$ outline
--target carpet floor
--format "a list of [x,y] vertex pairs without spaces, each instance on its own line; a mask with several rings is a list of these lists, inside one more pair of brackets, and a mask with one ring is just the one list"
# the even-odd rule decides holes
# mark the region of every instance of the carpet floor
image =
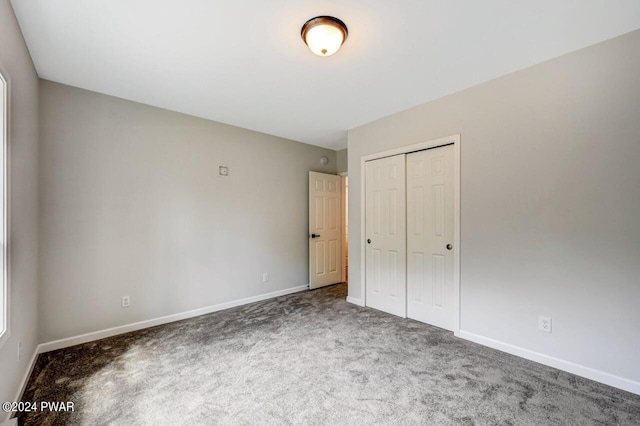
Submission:
[[341,425],[345,424],[442,425],[640,425],[640,396],[626,392],[453,337],[451,332],[345,302],[346,285],[299,293],[42,354],[37,361],[22,401],[73,401],[74,412],[31,412],[20,415],[19,424],[30,425],[76,424],[81,425],[155,425],[264,424]]

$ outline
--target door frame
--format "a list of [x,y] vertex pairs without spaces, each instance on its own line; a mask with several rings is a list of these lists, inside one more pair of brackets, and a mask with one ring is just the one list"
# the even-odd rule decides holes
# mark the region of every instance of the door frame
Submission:
[[453,335],[458,335],[460,328],[460,237],[460,184],[461,168],[460,147],[461,139],[460,134],[439,138],[367,155],[361,157],[360,177],[361,181],[360,199],[361,203],[360,215],[361,240],[360,244],[361,298],[362,306],[366,306],[366,248],[365,244],[366,236],[366,181],[365,168],[366,162],[400,154],[408,154],[412,152],[453,144],[454,150],[454,239],[453,243],[455,248],[454,253],[453,290],[454,298],[453,302],[454,318]]
[[344,178],[348,176],[348,172],[341,172],[336,174],[341,177],[342,190],[341,199],[342,203],[341,210],[341,219],[342,245],[342,257],[343,261],[342,268],[342,283],[347,282],[346,269],[347,265],[344,264],[344,261],[347,248],[345,244],[345,240],[347,235],[345,227],[346,210],[348,202],[348,198],[345,195],[345,191]]

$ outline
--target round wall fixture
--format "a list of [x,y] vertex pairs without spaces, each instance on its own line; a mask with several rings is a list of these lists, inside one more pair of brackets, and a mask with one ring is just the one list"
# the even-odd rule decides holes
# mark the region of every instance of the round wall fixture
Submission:
[[329,159],[325,156],[324,156],[320,158],[320,163],[323,165],[327,165],[329,161]]
[[301,28],[301,36],[305,43],[313,53],[319,56],[330,56],[338,51],[348,36],[348,30],[344,22],[334,17],[328,16],[318,16],[307,21]]

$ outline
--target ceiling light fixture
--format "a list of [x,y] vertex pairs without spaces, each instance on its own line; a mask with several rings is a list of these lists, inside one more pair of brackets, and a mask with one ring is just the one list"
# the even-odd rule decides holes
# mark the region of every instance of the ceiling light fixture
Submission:
[[319,56],[330,56],[338,51],[348,36],[348,31],[346,25],[340,20],[334,17],[328,16],[319,16],[309,20],[302,26],[301,33],[301,37],[305,43],[313,53]]

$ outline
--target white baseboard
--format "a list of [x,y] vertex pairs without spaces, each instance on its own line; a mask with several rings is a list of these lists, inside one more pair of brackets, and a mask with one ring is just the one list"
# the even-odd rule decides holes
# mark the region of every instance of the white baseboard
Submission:
[[[30,376],[33,371],[34,366],[39,353],[40,345],[38,345],[34,350],[26,370],[23,376],[20,387],[13,401],[19,402],[26,388],[27,383]],[[8,417],[5,419],[6,425],[10,425],[10,418],[13,413],[8,413]],[[0,426],[5,426],[5,422],[1,423],[0,422]],[[17,425],[17,421],[15,424]]]
[[71,337],[40,344],[38,347],[38,353],[42,353],[60,349],[125,333],[181,320],[211,313],[247,304],[307,290],[309,285],[303,285],[269,293],[223,303],[211,306],[175,314],[129,324]]
[[364,307],[364,304],[362,300],[361,299],[350,296],[349,295],[346,299],[347,302],[363,307]]
[[514,355],[555,368],[592,380],[636,394],[640,395],[640,382],[638,382],[598,370],[568,361],[506,343],[462,330],[454,334],[458,337]]

